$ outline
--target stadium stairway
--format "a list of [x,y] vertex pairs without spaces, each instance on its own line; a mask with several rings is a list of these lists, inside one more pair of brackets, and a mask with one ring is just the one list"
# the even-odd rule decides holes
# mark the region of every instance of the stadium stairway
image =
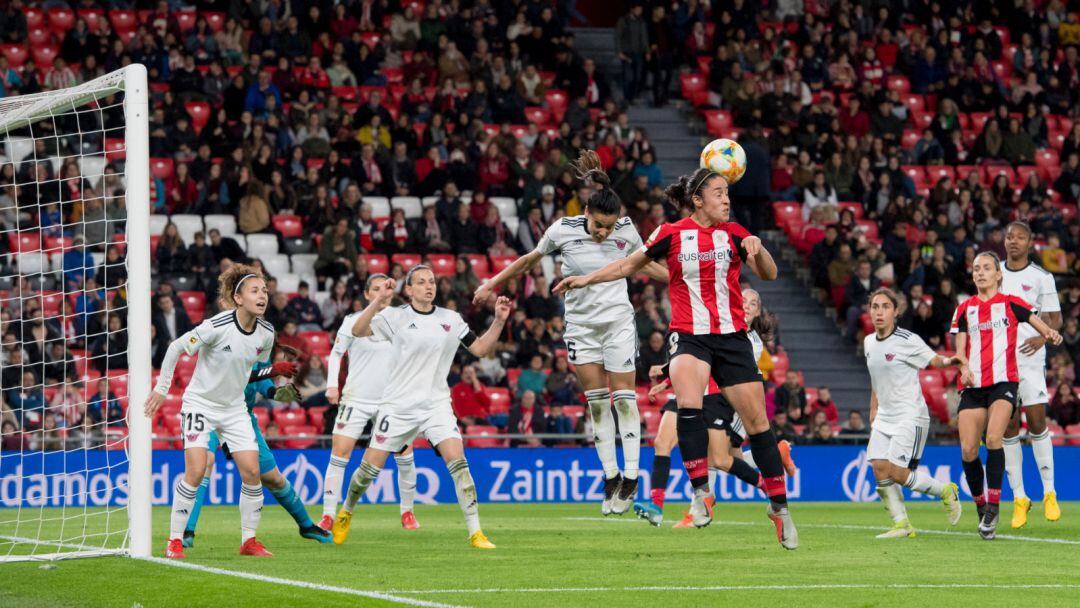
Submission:
[[750,276],[755,289],[761,293],[765,308],[776,314],[779,322],[779,339],[790,359],[790,369],[803,372],[806,387],[828,386],[840,411],[855,409],[866,411],[869,407],[870,380],[864,361],[858,355],[855,348],[840,335],[834,322],[811,294],[794,267],[781,255],[786,242],[781,233],[768,231],[762,235],[763,241],[776,260],[779,270],[778,280],[770,282],[759,281],[748,270],[744,276]]

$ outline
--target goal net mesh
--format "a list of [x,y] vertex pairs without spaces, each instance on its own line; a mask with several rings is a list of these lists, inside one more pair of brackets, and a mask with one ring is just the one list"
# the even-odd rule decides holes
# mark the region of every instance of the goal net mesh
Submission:
[[124,73],[117,72],[72,88],[0,100],[0,306],[2,430],[0,442],[0,560],[51,559],[124,552],[128,541],[128,469],[126,412],[128,405],[128,289],[125,110]]

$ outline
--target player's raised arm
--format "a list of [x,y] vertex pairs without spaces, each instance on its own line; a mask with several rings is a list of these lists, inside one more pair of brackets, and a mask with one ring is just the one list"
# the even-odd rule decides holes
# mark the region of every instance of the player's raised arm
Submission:
[[666,284],[670,282],[670,275],[668,270],[665,266],[654,261],[651,261],[642,269],[641,273],[649,278]]
[[354,337],[365,337],[373,335],[371,327],[371,323],[375,316],[389,305],[395,293],[396,282],[389,277],[385,282],[383,288],[378,294],[358,316],[351,330]]
[[562,294],[572,289],[579,289],[594,284],[624,279],[638,272],[647,266],[651,261],[644,251],[637,251],[625,258],[614,261],[602,268],[586,275],[567,277],[558,283],[552,291],[556,294]]
[[748,265],[757,277],[767,281],[771,281],[776,279],[778,275],[778,270],[774,259],[762,243],[759,237],[753,236],[749,236],[742,240],[742,246],[745,250],[747,255],[746,261]]
[[469,352],[475,356],[482,358],[490,354],[495,346],[508,318],[511,308],[510,301],[506,296],[501,296],[496,300],[495,307],[495,318],[488,330],[481,336],[472,341],[472,343],[467,345]]
[[472,304],[477,305],[487,301],[490,296],[495,290],[506,282],[527,272],[536,266],[542,259],[544,254],[539,247],[520,257],[493,277],[480,285],[475,292]]
[[[1033,314],[1028,318],[1027,322],[1034,327],[1045,341],[1057,346],[1061,344],[1063,340],[1059,332],[1053,328],[1044,320],[1038,315]],[[1057,314],[1060,321],[1060,313]]]

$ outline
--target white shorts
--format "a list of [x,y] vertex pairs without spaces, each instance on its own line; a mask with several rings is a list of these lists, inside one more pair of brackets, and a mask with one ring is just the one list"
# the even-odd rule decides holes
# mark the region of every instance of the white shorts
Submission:
[[355,440],[360,438],[368,422],[376,418],[379,408],[376,404],[344,399],[340,401],[339,409],[332,434],[349,437]]
[[[1020,405],[1025,407],[1049,403],[1049,398],[1046,381],[1045,357],[1028,357],[1017,353],[1018,371],[1020,379],[1018,391],[1018,401]],[[1025,360],[1035,360],[1026,364]]]
[[441,402],[435,407],[416,407],[407,412],[387,411],[387,408],[380,412],[375,422],[369,447],[393,453],[398,453],[411,444],[418,435],[422,434],[432,446],[437,446],[445,440],[453,438],[462,439],[449,399]]
[[564,338],[567,344],[570,363],[577,365],[582,364],[601,363],[607,372],[620,373],[636,371],[635,362],[638,350],[637,333],[633,315],[624,319],[604,324],[588,325],[572,323],[567,323]]
[[866,452],[868,460],[886,460],[900,467],[914,469],[922,455],[928,435],[929,422],[914,422],[902,424],[873,425]]
[[217,432],[220,443],[228,445],[231,452],[258,451],[258,446],[250,415],[245,407],[209,407],[184,400],[180,411],[181,431],[184,438],[184,448],[209,448],[211,433]]

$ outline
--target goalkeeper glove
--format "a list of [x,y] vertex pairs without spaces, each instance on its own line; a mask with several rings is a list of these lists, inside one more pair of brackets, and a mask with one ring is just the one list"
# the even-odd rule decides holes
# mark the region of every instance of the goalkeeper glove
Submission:
[[271,365],[252,372],[249,382],[255,382],[269,378],[283,376],[291,378],[296,375],[299,369],[296,363],[288,361],[280,361]]
[[298,402],[300,398],[298,390],[292,384],[288,384],[274,389],[271,395],[271,399],[285,403]]

